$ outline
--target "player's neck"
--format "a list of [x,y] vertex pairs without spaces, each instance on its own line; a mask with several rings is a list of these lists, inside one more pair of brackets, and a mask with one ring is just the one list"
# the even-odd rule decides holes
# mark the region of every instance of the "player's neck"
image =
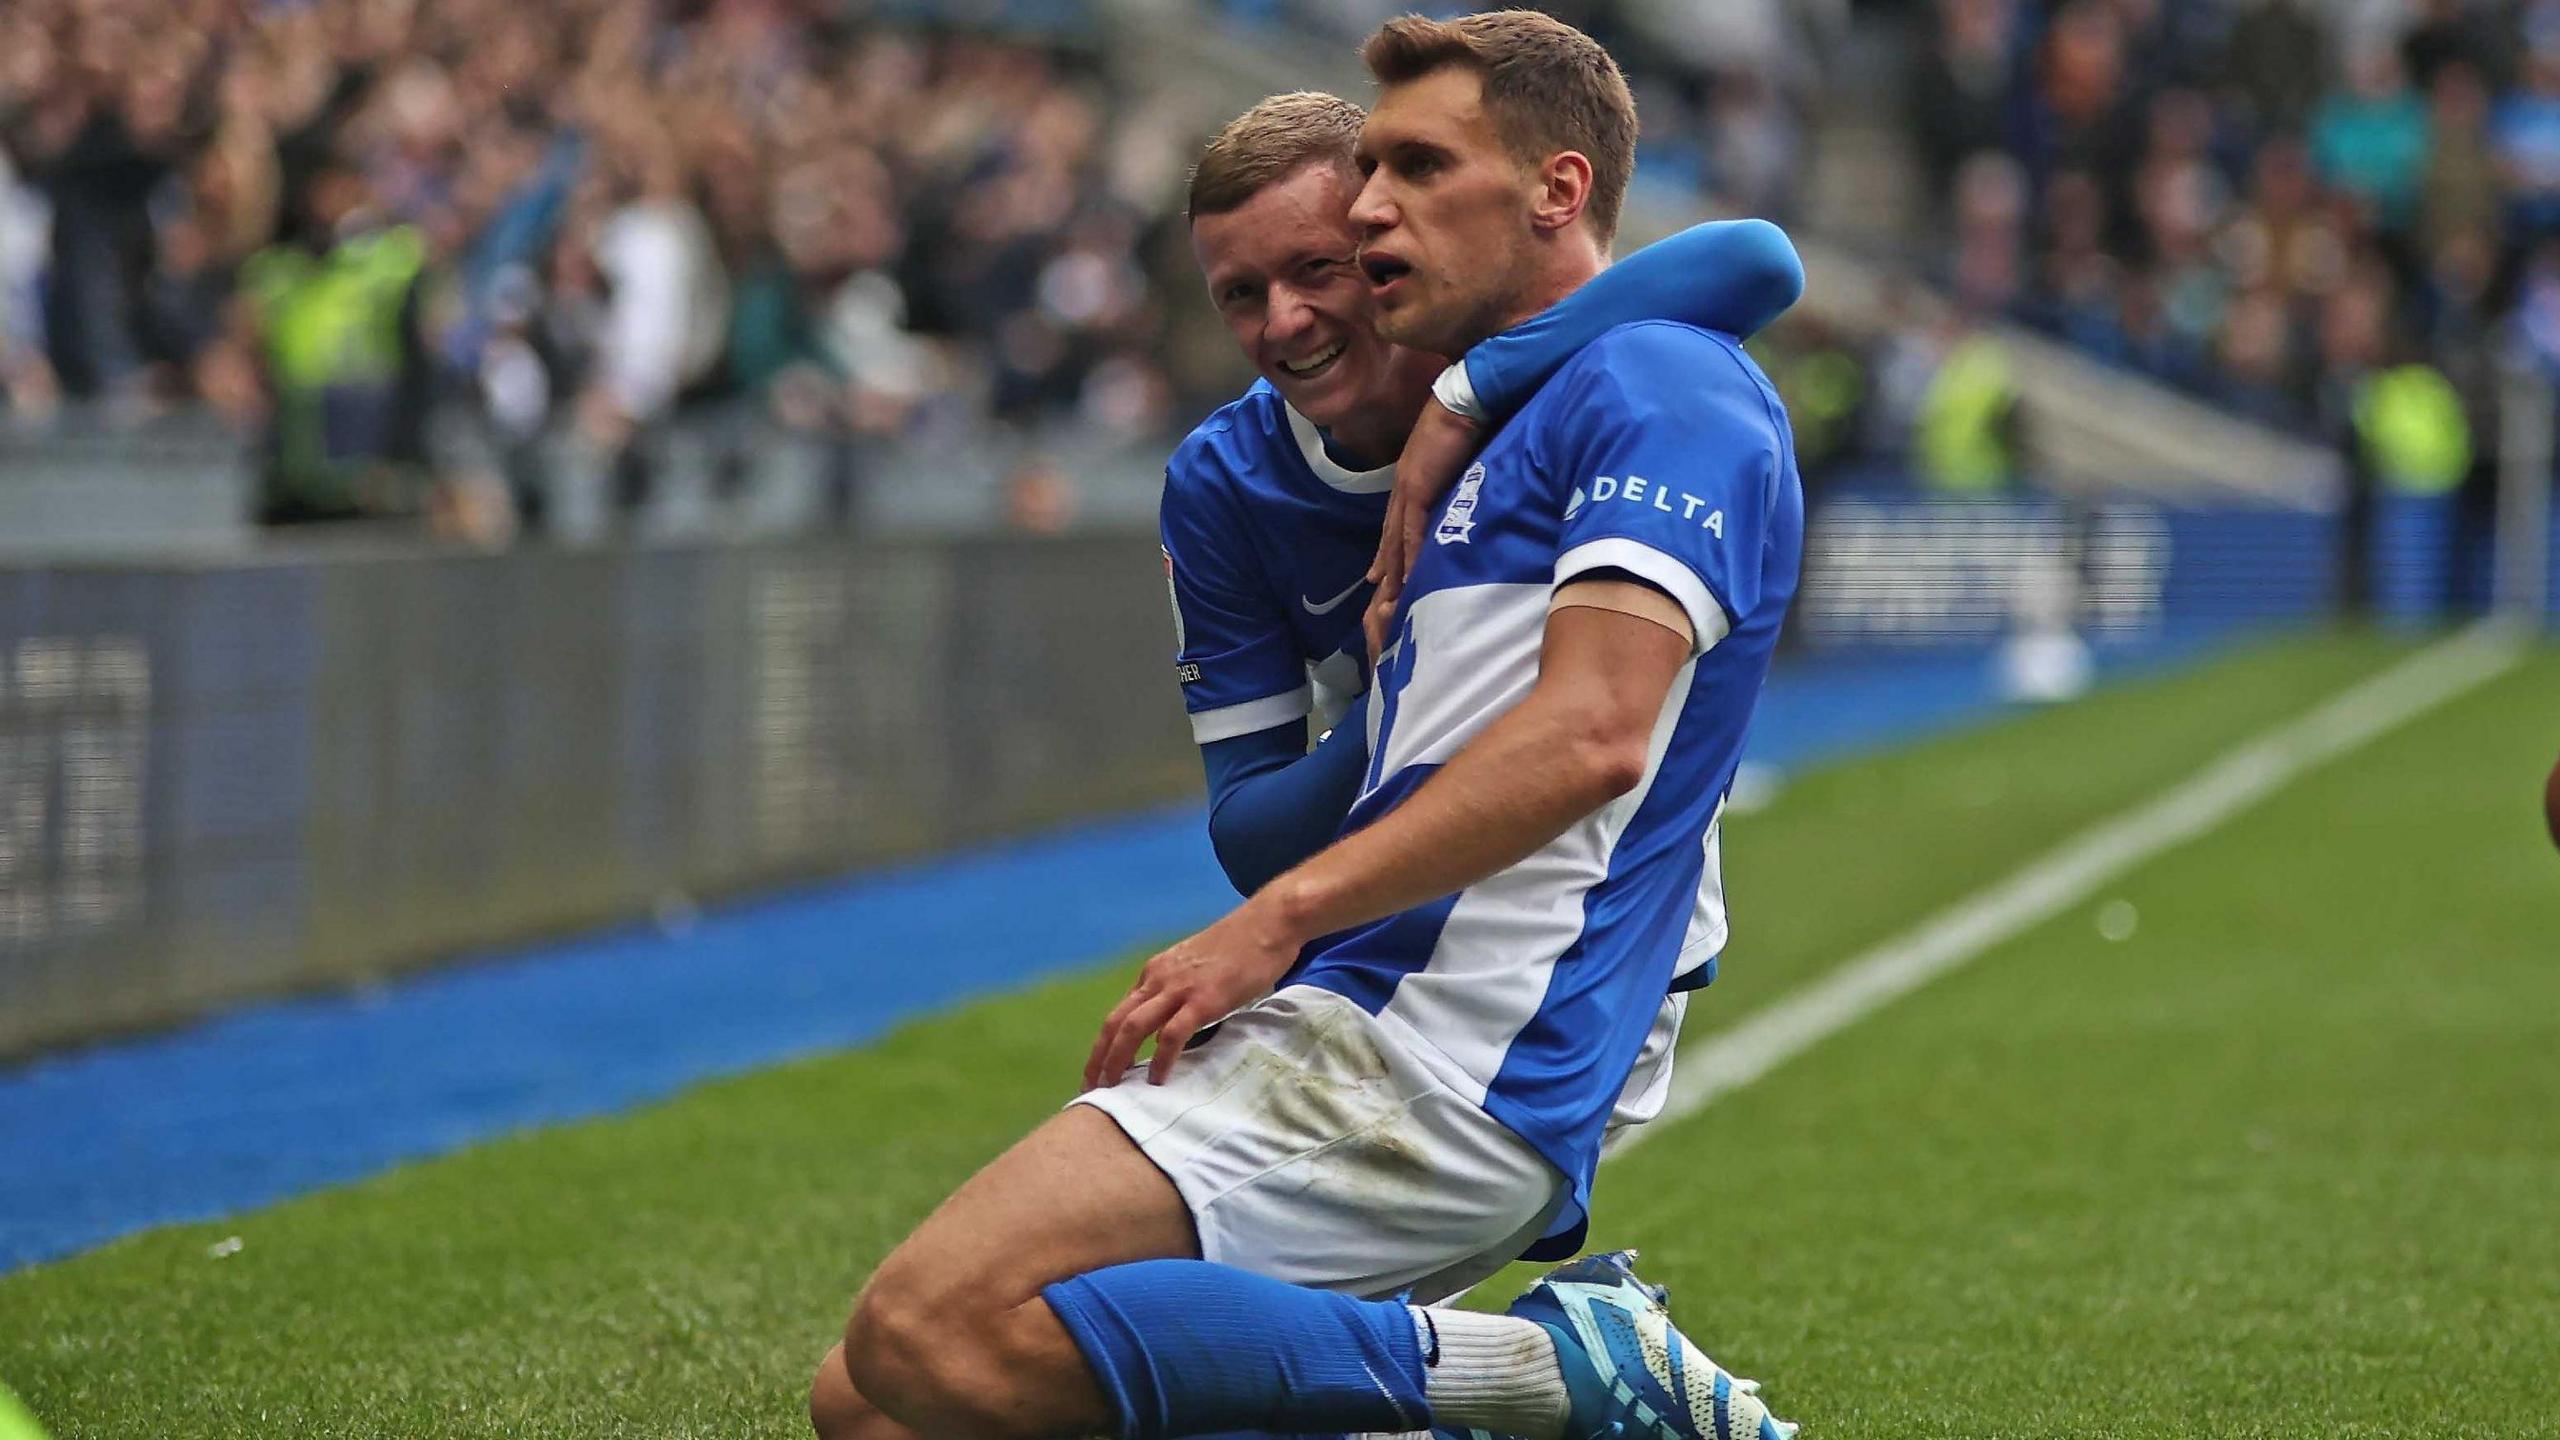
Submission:
[[1427,390],[1418,396],[1354,416],[1324,432],[1335,461],[1359,473],[1394,463],[1428,396]]
[[1530,271],[1497,321],[1480,339],[1503,332],[1547,310],[1587,284],[1609,264],[1608,253],[1577,226],[1571,234],[1559,237],[1536,251]]
[[1374,400],[1325,430],[1335,461],[1355,471],[1366,471],[1394,463],[1432,394],[1432,383],[1445,361],[1433,355],[1402,351]]

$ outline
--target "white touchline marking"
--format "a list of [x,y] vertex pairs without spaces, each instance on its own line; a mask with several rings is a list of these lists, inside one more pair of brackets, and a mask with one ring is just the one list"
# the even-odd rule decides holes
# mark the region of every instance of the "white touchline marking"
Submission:
[[2337,758],[2513,669],[2528,651],[2527,633],[2498,622],[2485,622],[2451,636],[2229,752],[2156,799],[2100,823],[1994,884],[1870,950],[1676,1057],[1672,1091],[1659,1117],[1625,1133],[1606,1153],[1620,1155],[1651,1134],[1760,1078],[1791,1058],[1899,998],[2060,913],[2135,866],[2228,820],[2308,771]]
[[[2097,887],[2184,841],[2205,833],[2309,770],[2345,754],[2515,668],[2529,650],[2529,632],[2497,620],[2479,623],[2353,686],[2305,714],[2227,752],[2164,795],[2094,826],[2007,877],[1756,1012],[1732,1028],[1676,1054],[1672,1091],[1656,1119],[1622,1132],[1602,1156],[1611,1159],[1902,996],[2086,899]],[[1435,1303],[1458,1306],[1480,1286],[1472,1286]]]

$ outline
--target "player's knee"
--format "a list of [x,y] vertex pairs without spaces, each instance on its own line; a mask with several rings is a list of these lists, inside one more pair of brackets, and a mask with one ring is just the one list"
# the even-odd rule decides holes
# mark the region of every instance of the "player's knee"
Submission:
[[934,1303],[930,1296],[908,1286],[875,1282],[856,1305],[843,1345],[844,1368],[851,1385],[863,1401],[914,1432],[935,1436],[972,1437],[999,1434],[1004,1367],[994,1362],[984,1315]]
[[897,1402],[918,1384],[913,1372],[923,1351],[915,1329],[921,1319],[913,1303],[876,1281],[858,1298],[839,1350],[850,1384],[859,1393],[894,1414],[901,1408]]
[[865,1431],[874,1430],[883,1417],[857,1392],[847,1368],[843,1345],[832,1347],[820,1364],[812,1381],[808,1404],[811,1427],[818,1440],[865,1440]]

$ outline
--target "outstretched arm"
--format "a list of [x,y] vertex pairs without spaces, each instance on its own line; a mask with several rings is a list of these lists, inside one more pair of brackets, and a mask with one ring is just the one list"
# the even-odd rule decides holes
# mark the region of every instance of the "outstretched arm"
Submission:
[[1303,941],[1372,921],[1463,889],[1519,862],[1642,781],[1650,738],[1673,680],[1691,653],[1690,636],[1676,604],[1633,582],[1598,580],[1584,583],[1656,596],[1662,613],[1639,617],[1625,606],[1585,607],[1577,585],[1560,592],[1541,651],[1539,680],[1520,704],[1469,743],[1408,801],[1273,883],[1273,906]]
[[1674,319],[1745,338],[1775,320],[1801,297],[1805,281],[1801,259],[1783,229],[1764,220],[1747,219],[1699,224],[1631,254],[1546,311],[1478,344],[1443,374],[1400,456],[1387,520],[1369,577],[1379,585],[1367,622],[1373,652],[1390,625],[1401,587],[1434,509],[1492,429],[1498,427],[1583,348],[1619,325],[1647,319]]
[[1406,802],[1273,881],[1227,918],[1151,960],[1136,985],[1105,1022],[1085,1068],[1087,1088],[1115,1080],[1150,1036],[1157,1040],[1151,1078],[1162,1083],[1194,1032],[1271,989],[1309,941],[1459,891],[1525,858],[1642,781],[1651,731],[1693,641],[1676,605],[1662,599],[1656,618],[1644,618],[1623,605],[1595,609],[1574,602],[1586,586],[1610,585],[1660,596],[1628,581],[1595,580],[1563,590],[1547,626],[1539,678],[1527,697],[1466,746]]
[[1493,427],[1518,409],[1581,349],[1619,325],[1650,319],[1677,320],[1746,339],[1785,312],[1801,295],[1805,283],[1801,259],[1782,228],[1761,219],[1700,223],[1632,253],[1547,310],[1474,346],[1434,387],[1443,405],[1462,417]]

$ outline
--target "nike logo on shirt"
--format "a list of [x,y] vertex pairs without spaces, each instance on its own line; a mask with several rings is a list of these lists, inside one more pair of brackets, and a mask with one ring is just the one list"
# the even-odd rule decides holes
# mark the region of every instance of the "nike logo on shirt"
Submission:
[[1309,614],[1317,616],[1326,615],[1340,606],[1367,583],[1366,576],[1354,580],[1348,587],[1334,597],[1321,603],[1302,595],[1301,604]]

